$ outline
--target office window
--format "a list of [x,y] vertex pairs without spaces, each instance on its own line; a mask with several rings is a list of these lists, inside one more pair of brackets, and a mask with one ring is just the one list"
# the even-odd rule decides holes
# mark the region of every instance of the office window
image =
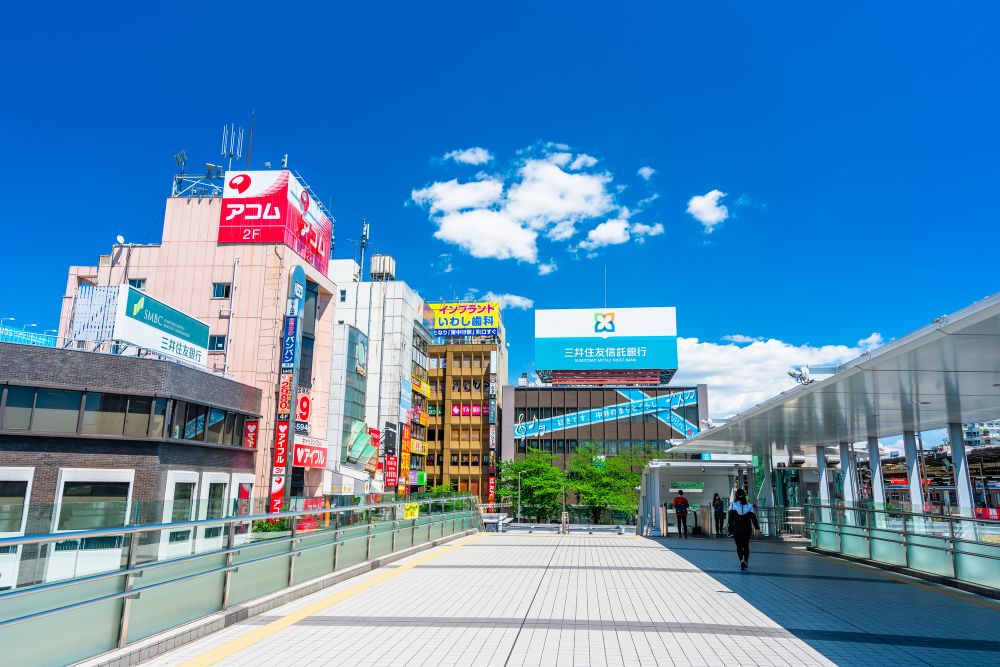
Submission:
[[300,353],[299,384],[305,387],[311,387],[312,372],[313,364],[315,338],[303,336]]
[[152,437],[159,438],[164,436],[164,431],[166,419],[166,415],[167,399],[158,398],[153,401],[152,417],[150,433]]
[[28,481],[0,481],[0,533],[20,532],[21,528]]
[[210,335],[208,346],[209,351],[224,351],[226,347],[226,335]]
[[228,445],[232,445],[237,415],[234,413],[227,413],[226,417],[225,428],[222,443]]
[[211,483],[209,487],[206,518],[211,519],[225,517],[225,498],[227,483],[219,483]]
[[559,439],[560,440],[555,440],[556,450],[557,453],[565,453],[565,440]]
[[212,284],[212,299],[228,299],[231,295],[231,283],[221,283],[217,282]]
[[526,443],[524,438],[517,440],[517,452],[522,454],[526,453]]
[[212,408],[208,414],[208,429],[206,438],[206,442],[214,444],[222,444],[226,419],[226,414],[223,410]]
[[475,466],[479,466],[480,464],[480,454],[478,453],[473,453],[471,456],[471,465]]
[[38,389],[35,401],[35,407],[30,430],[37,432],[62,433],[76,433],[81,399],[81,392],[49,389]]
[[129,286],[139,290],[144,290],[146,285],[146,278],[131,278],[127,280]]
[[171,521],[175,522],[188,521],[192,519],[192,513],[194,498],[195,483],[191,482],[177,482],[174,486],[173,504],[171,511]]
[[343,289],[339,291],[339,299],[340,303],[346,303],[347,291]]
[[465,466],[469,465],[469,454],[464,452],[461,455],[461,465]]
[[31,387],[8,386],[6,409],[4,417],[3,428],[10,431],[17,430],[27,430],[30,424],[32,408],[35,396],[35,389]]
[[187,440],[196,440],[200,441],[204,440],[205,424],[208,408],[190,402],[187,407],[183,438]]
[[57,530],[89,530],[121,526],[125,524],[127,499],[130,483],[126,482],[65,482],[63,490],[57,526]]
[[443,454],[438,452],[437,457],[437,465],[443,465]]
[[123,435],[128,398],[122,395],[88,392],[85,399],[82,433],[87,434],[116,435]]
[[128,405],[128,411],[125,419],[124,432],[125,436],[142,437],[147,437],[149,432],[149,427],[150,415],[153,399],[142,397],[130,397]]
[[456,453],[451,453],[450,456],[450,464],[454,466],[459,464],[459,455]]

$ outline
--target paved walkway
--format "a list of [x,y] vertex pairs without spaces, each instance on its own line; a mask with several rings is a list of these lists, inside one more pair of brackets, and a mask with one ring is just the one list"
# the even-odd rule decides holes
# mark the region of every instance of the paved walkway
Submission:
[[754,545],[751,571],[739,573],[731,541],[707,539],[657,541],[633,537],[506,534],[473,537],[408,558],[320,592],[176,650],[148,663],[159,665],[450,665],[825,665],[953,664],[1000,665],[1000,605],[979,598],[802,552],[785,545]]

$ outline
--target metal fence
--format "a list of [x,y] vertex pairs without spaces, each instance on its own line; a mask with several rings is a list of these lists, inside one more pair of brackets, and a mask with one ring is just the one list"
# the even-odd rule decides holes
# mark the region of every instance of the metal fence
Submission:
[[35,549],[47,575],[40,582],[0,592],[0,643],[4,648],[4,663],[19,666],[68,664],[104,653],[239,604],[441,537],[482,528],[476,500],[470,496],[454,498],[315,509],[289,512],[35,535],[0,539],[0,551]]
[[815,504],[806,507],[806,519],[811,545],[817,549],[912,570],[992,589],[1000,589],[1000,521],[948,515],[912,512],[896,509],[877,509],[871,507]]

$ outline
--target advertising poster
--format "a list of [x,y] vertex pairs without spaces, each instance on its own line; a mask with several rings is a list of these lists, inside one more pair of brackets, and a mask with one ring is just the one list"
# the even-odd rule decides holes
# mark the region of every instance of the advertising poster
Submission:
[[247,419],[244,423],[244,432],[243,445],[247,448],[255,449],[257,445],[257,440],[259,425],[259,421],[255,419]]
[[495,502],[496,488],[496,478],[493,474],[488,477],[488,502],[491,503]]
[[218,243],[282,243],[291,248],[325,276],[328,269],[332,224],[322,209],[290,171],[286,170],[269,171],[226,171],[218,236]]
[[120,285],[112,333],[113,339],[155,352],[164,356],[201,366],[207,366],[209,330],[208,325],[177,310],[127,285]]
[[457,404],[453,404],[451,410],[452,417],[453,416],[460,416],[460,406]]
[[677,344],[676,313],[674,307],[653,307],[649,308],[614,308],[535,310],[535,363],[538,368],[549,370],[665,369],[677,369]]
[[470,416],[471,414],[471,406],[468,404],[462,404],[461,407],[461,416]]
[[500,311],[498,302],[485,302],[463,303],[448,303],[428,304],[434,315],[431,330],[435,336],[454,337],[485,336],[497,336],[500,324]]
[[296,438],[294,445],[293,465],[297,467],[312,468],[325,468],[327,464],[328,446],[327,441],[321,439],[301,436]]
[[388,488],[396,487],[398,484],[398,457],[395,455],[386,455],[385,482],[385,487]]
[[279,391],[277,413],[279,419],[286,420],[290,419],[291,409],[292,408],[291,401],[293,373],[282,373],[279,377]]
[[478,417],[482,415],[482,406],[479,404],[473,404],[471,407],[471,416]]
[[411,520],[419,518],[420,508],[420,503],[405,503],[404,506],[404,520]]

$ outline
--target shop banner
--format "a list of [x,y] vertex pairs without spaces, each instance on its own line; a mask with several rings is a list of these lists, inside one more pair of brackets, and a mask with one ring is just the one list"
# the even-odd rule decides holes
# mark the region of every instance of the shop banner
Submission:
[[457,404],[453,404],[451,410],[452,417],[453,416],[460,416],[460,406]]
[[434,315],[431,331],[436,336],[454,337],[477,336],[497,336],[500,323],[499,302],[476,302],[474,303],[450,303],[428,304]]
[[257,441],[259,425],[259,421],[255,419],[247,419],[244,423],[244,432],[243,445],[247,448],[255,449],[257,445]]
[[325,468],[327,464],[328,445],[326,440],[315,438],[301,436],[296,438],[294,445],[294,466],[308,468]]
[[492,450],[496,449],[497,441],[497,427],[494,423],[489,426],[489,448]]
[[488,476],[488,502],[492,503],[495,501],[496,483],[496,477],[492,475]]
[[273,475],[285,475],[286,473],[288,451],[289,433],[289,422],[285,421],[278,421],[276,424],[276,433],[273,463]]
[[496,399],[491,399],[489,405],[489,423],[496,424],[497,420],[497,404]]
[[387,488],[396,487],[398,483],[398,458],[394,455],[386,455],[385,481],[385,485]]
[[404,520],[413,520],[419,518],[420,508],[420,503],[405,503],[404,506]]
[[292,404],[292,393],[293,373],[282,373],[279,377],[279,390],[277,414],[278,419],[285,420],[290,420]]
[[470,416],[471,414],[471,406],[468,404],[462,404],[461,407],[461,416]]
[[471,416],[478,417],[482,415],[482,406],[479,404],[473,404],[471,407]]

